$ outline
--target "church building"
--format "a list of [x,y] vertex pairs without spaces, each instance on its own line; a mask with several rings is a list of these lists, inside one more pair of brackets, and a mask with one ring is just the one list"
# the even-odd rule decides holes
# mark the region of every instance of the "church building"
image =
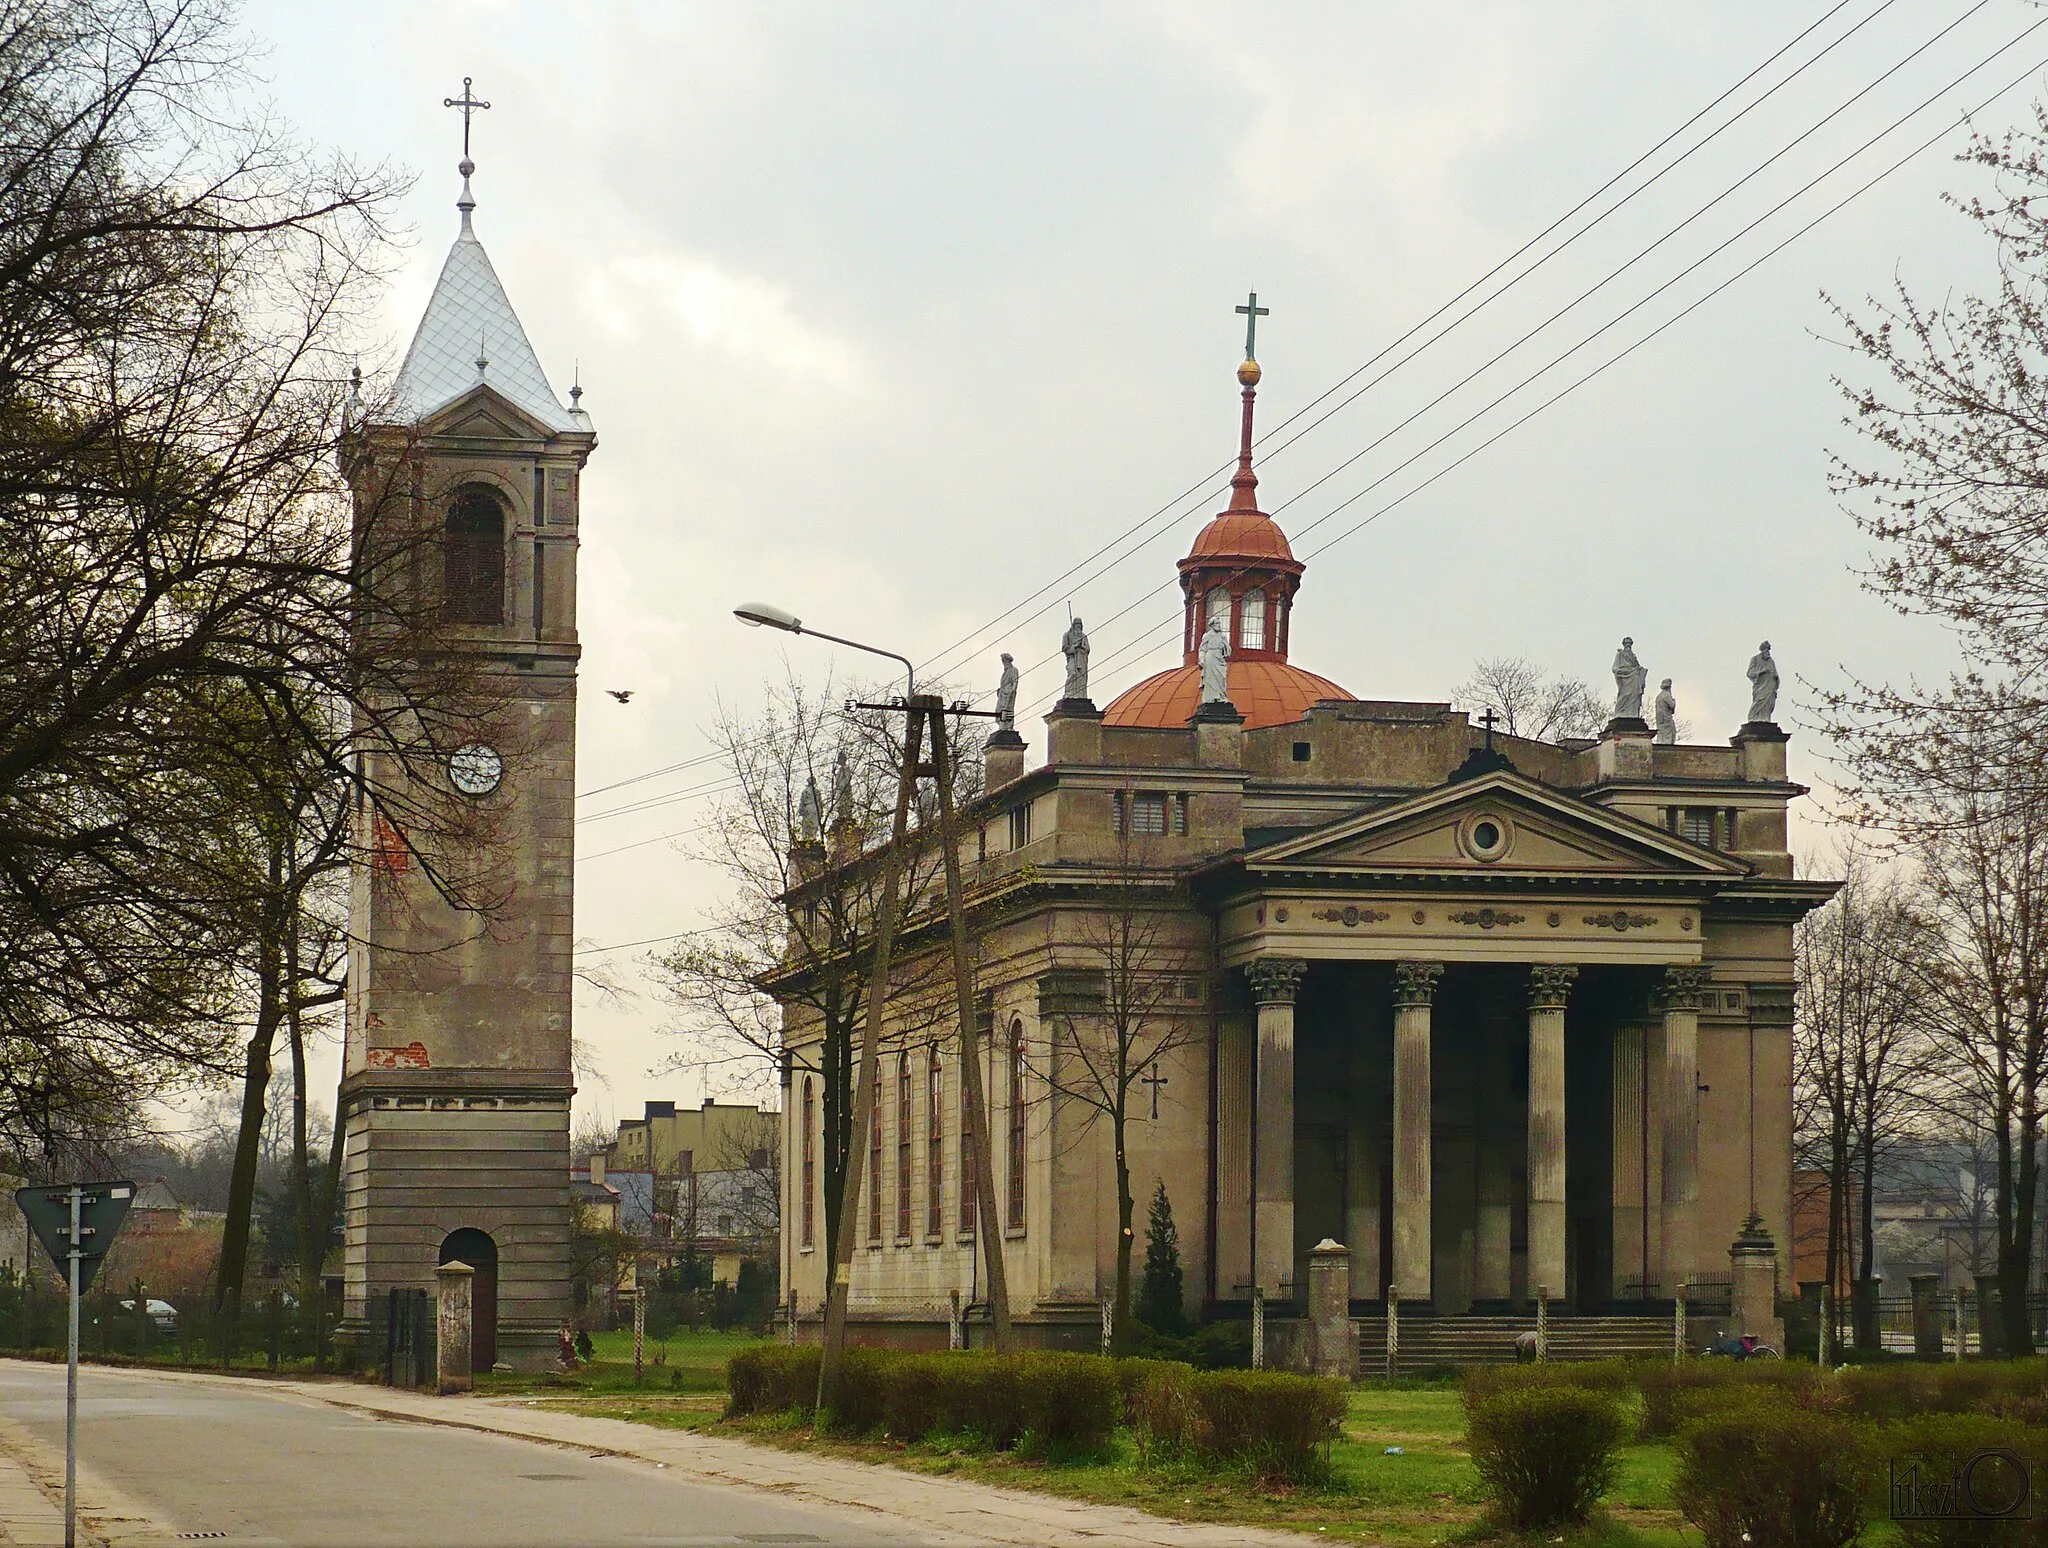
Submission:
[[[576,388],[567,407],[558,400],[474,228],[466,122],[474,103],[465,81],[460,228],[387,401],[357,406],[347,446],[360,532],[394,508],[421,585],[438,598],[439,622],[419,664],[425,673],[453,654],[474,670],[475,714],[462,725],[385,728],[371,757],[405,762],[369,771],[378,790],[402,794],[376,811],[358,803],[341,1106],[345,1238],[344,1325],[366,1367],[382,1364],[404,1296],[434,1288],[438,1266],[459,1261],[473,1268],[474,1367],[551,1368],[569,1311],[573,786],[578,650],[576,604],[580,472],[597,442]],[[484,871],[488,908],[456,906],[424,842],[402,829],[407,784],[474,807],[479,852],[454,859]]]
[[[1291,624],[1308,576],[1279,525],[1259,508],[1251,425],[1260,367],[1242,363],[1241,447],[1228,505],[1202,528],[1178,566],[1185,611],[1183,660],[1096,707],[1084,694],[1055,704],[1038,760],[1011,730],[990,739],[984,793],[964,814],[963,852],[999,1221],[976,1221],[948,977],[916,966],[948,951],[943,909],[912,908],[900,938],[901,982],[930,982],[932,1005],[892,1004],[850,1279],[850,1318],[862,1337],[944,1341],[953,1304],[982,1300],[975,1231],[1000,1230],[1011,1305],[1023,1342],[1092,1346],[1114,1278],[1118,1223],[1110,1119],[1077,1093],[1077,1053],[1137,998],[1159,1052],[1130,1091],[1128,1150],[1141,1260],[1146,1203],[1163,1182],[1177,1223],[1190,1315],[1300,1314],[1319,1243],[1348,1249],[1352,1311],[1368,1316],[1397,1294],[1404,1318],[1523,1312],[1540,1296],[1560,1315],[1669,1310],[1676,1295],[1709,1299],[1729,1281],[1732,1244],[1789,1241],[1794,924],[1833,888],[1796,877],[1787,839],[1787,737],[1764,711],[1719,744],[1668,741],[1628,702],[1596,739],[1545,742],[1498,734],[1447,703],[1365,699],[1291,659]],[[818,1316],[827,1280],[817,1026],[795,994],[786,995],[784,1286],[805,1322]],[[1209,664],[1228,697],[1204,692],[1204,638],[1214,623],[1229,651]]]

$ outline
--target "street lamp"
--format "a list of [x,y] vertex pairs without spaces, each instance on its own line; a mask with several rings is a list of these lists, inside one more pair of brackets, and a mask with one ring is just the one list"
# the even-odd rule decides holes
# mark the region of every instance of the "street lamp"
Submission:
[[795,634],[806,634],[899,662],[904,666],[907,676],[906,701],[915,695],[915,667],[909,659],[895,652],[854,640],[806,628],[796,614],[768,603],[752,602],[734,609],[734,615],[750,627],[767,627]]

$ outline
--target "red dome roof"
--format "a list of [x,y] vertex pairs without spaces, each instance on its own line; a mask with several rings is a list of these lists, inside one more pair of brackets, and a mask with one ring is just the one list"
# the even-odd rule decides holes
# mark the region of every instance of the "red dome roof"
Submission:
[[[1227,670],[1231,702],[1246,719],[1247,730],[1298,722],[1318,700],[1350,700],[1355,697],[1328,679],[1280,660],[1255,659],[1232,661]],[[1176,728],[1185,726],[1200,704],[1201,672],[1198,665],[1183,665],[1151,676],[1117,696],[1104,711],[1105,726]]]
[[1247,512],[1233,509],[1216,515],[1199,534],[1181,567],[1185,570],[1193,561],[1216,560],[1245,560],[1296,564],[1284,532],[1271,517],[1256,511]]

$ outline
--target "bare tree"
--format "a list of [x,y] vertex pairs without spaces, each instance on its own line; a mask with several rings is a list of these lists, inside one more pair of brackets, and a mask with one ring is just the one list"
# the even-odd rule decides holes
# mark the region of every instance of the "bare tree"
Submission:
[[[845,692],[829,684],[814,692],[792,676],[770,687],[758,715],[722,706],[713,732],[737,787],[715,807],[694,855],[725,875],[731,888],[713,913],[713,926],[654,959],[686,1045],[675,1066],[738,1065],[760,1081],[790,1057],[793,1080],[818,1080],[824,1141],[821,1158],[828,1259],[840,1228],[841,1188],[851,1144],[859,1024],[865,1004],[882,885],[875,846],[887,840],[899,777],[900,735],[880,714],[844,710]],[[892,1039],[928,1037],[948,1019],[939,990],[950,983],[950,964],[941,952],[897,953],[888,986]],[[942,857],[931,839],[936,817],[925,802],[904,859],[904,914],[913,919],[939,899]],[[979,766],[965,760],[955,775],[957,800],[978,788]],[[806,827],[806,790],[817,793],[817,830]]]
[[781,1228],[782,1147],[778,1114],[755,1112],[723,1131],[710,1159],[714,1170],[722,1176],[719,1202],[734,1214],[736,1235],[755,1244],[755,1251],[778,1238]]
[[1206,1035],[1206,1022],[1186,988],[1207,971],[1205,946],[1187,937],[1191,915],[1181,877],[1153,862],[1151,835],[1169,831],[1163,805],[1156,826],[1143,798],[1127,786],[1114,800],[1117,847],[1113,861],[1094,879],[1100,893],[1092,908],[1054,915],[1048,922],[1047,950],[1058,991],[1047,1020],[1049,1036],[1038,1073],[1057,1101],[1085,1116],[1076,1137],[1108,1129],[1117,1198],[1113,1336],[1117,1349],[1128,1349],[1132,1339],[1132,1266],[1135,1204],[1128,1150],[1129,1124],[1145,1094],[1140,1083]]
[[[1841,891],[1823,908],[1805,917],[1796,928],[1795,1143],[1827,1178],[1826,1277],[1837,1286],[1854,1253],[1854,1280],[1866,1287],[1876,1274],[1874,1204],[1878,1170],[1886,1153],[1911,1125],[1924,1072],[1931,925],[1916,903],[1911,884],[1897,872],[1883,873],[1865,851],[1852,846],[1843,857]],[[1856,1347],[1875,1350],[1879,1339],[1876,1304],[1862,1291],[1853,1302]]]
[[1560,675],[1553,678],[1533,662],[1517,657],[1499,657],[1475,661],[1472,676],[1454,690],[1454,704],[1476,713],[1491,708],[1500,718],[1500,729],[1513,736],[1546,741],[1597,736],[1605,718],[1601,702],[1584,680]]

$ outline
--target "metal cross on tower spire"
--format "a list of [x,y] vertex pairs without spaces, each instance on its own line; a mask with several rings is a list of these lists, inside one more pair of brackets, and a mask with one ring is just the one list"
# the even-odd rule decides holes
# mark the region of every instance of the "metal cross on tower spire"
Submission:
[[459,98],[449,97],[444,99],[444,107],[461,108],[463,115],[463,157],[465,161],[470,160],[470,133],[473,111],[487,110],[492,106],[489,102],[474,98],[473,89],[473,78],[465,75],[463,95]]
[[1247,304],[1235,307],[1236,314],[1247,316],[1246,360],[1255,359],[1255,334],[1258,317],[1270,315],[1270,309],[1261,307],[1257,303],[1256,292],[1249,292]]

